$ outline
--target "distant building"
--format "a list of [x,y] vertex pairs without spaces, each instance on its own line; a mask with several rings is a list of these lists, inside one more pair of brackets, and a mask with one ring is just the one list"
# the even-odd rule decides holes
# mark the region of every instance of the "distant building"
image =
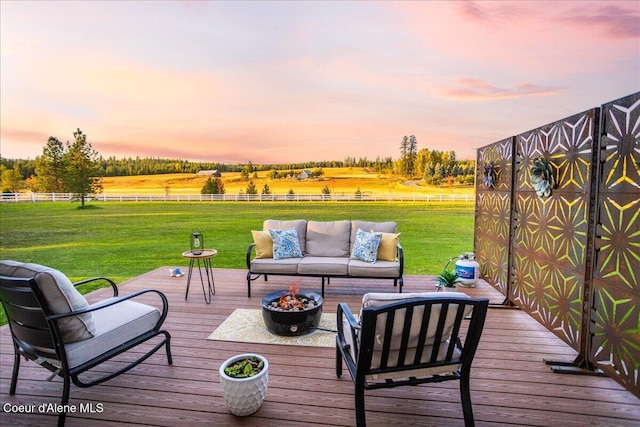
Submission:
[[304,171],[300,172],[298,180],[299,179],[302,179],[300,180],[311,178],[313,174],[312,173],[310,170],[302,170]]
[[221,177],[221,173],[217,170],[202,170],[197,173],[197,176],[208,176]]

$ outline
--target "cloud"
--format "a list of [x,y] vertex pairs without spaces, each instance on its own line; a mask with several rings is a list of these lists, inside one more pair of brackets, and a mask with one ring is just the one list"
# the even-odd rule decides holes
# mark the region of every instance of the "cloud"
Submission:
[[469,19],[473,21],[490,21],[489,17],[484,8],[480,7],[480,5],[473,1],[464,1],[456,3],[456,5],[459,11],[462,16]]
[[445,98],[463,100],[485,100],[510,99],[537,96],[547,96],[556,94],[566,89],[562,87],[546,87],[530,83],[520,83],[511,88],[498,87],[484,80],[469,78],[461,78],[456,81],[455,87],[445,87],[438,92]]
[[598,28],[606,35],[612,38],[635,38],[640,37],[640,14],[637,7],[635,11],[631,9],[625,8],[615,5],[595,5],[597,6],[579,7],[569,10],[566,15],[558,19],[559,21],[567,24],[580,26],[591,29]]

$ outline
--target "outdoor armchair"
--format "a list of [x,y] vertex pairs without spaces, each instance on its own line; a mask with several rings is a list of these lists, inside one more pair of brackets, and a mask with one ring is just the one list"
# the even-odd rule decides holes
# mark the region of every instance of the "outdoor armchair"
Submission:
[[358,426],[365,426],[365,390],[453,380],[460,380],[460,389],[465,425],[474,426],[470,392],[470,369],[482,331],[488,307],[488,298],[474,299],[462,293],[454,292],[404,294],[388,293],[365,293],[359,319],[354,315],[346,304],[342,303],[337,307],[336,374],[339,378],[342,373],[343,359],[355,385],[355,398],[356,420]]
[[[166,348],[168,363],[172,364],[169,332],[160,329],[167,315],[168,305],[165,295],[155,290],[143,290],[120,298],[115,283],[108,278],[94,278],[72,284],[66,276],[57,270],[36,264],[25,264],[14,261],[0,261],[0,299],[6,312],[14,347],[14,364],[9,394],[15,395],[21,356],[33,361],[53,372],[51,379],[57,375],[63,378],[62,409],[68,406],[71,382],[80,387],[88,387],[99,384],[125,372],[142,362],[162,347]],[[159,338],[145,347],[144,351],[115,372],[100,373],[90,370],[122,353],[155,337]],[[89,305],[85,298],[75,289],[76,285],[97,280],[107,281],[113,291],[113,296],[97,303]],[[161,309],[132,300],[144,294],[152,294],[158,297]],[[66,417],[66,411],[58,415],[58,425],[63,427]]]

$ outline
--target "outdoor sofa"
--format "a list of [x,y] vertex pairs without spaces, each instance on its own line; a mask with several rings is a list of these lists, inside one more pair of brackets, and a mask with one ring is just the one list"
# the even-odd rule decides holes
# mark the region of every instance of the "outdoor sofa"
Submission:
[[270,219],[264,221],[262,231],[252,231],[254,242],[249,245],[246,256],[248,296],[251,297],[251,282],[263,275],[266,282],[268,275],[291,276],[320,277],[324,296],[325,283],[329,283],[331,277],[375,279],[391,279],[402,293],[404,257],[396,222],[375,222],[356,220],[345,220],[325,222],[300,220],[276,220]]

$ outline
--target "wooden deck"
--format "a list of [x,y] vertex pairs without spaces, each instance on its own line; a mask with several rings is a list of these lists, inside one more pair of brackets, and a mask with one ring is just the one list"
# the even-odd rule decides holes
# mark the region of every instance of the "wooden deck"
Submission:
[[[335,376],[335,350],[331,348],[304,347],[208,341],[207,337],[236,308],[259,308],[261,297],[295,283],[293,278],[272,276],[266,284],[260,277],[252,286],[252,298],[246,298],[245,270],[215,269],[216,294],[210,306],[205,304],[199,282],[192,284],[188,302],[184,298],[186,278],[169,278],[169,266],[149,272],[120,285],[122,295],[144,288],[155,288],[165,292],[171,308],[164,327],[172,334],[173,366],[168,366],[163,352],[158,353],[128,373],[101,385],[84,390],[72,385],[70,404],[85,411],[68,415],[67,426],[118,426],[123,424],[145,426],[290,426],[311,425],[354,426],[353,386],[346,371],[340,379]],[[513,425],[550,426],[640,426],[640,400],[607,377],[553,374],[542,359],[574,359],[575,352],[520,310],[494,308],[490,311],[472,371],[471,392],[477,426]],[[370,426],[463,426],[457,381],[437,384],[372,391],[366,394],[367,421]],[[15,397],[8,394],[13,358],[9,332],[6,326],[0,329],[0,425],[55,426],[57,418],[51,415],[5,413],[6,404],[38,405],[42,403],[60,403],[61,379],[47,382],[48,372],[32,363],[23,363]],[[220,363],[235,354],[249,351],[265,355],[270,362],[269,383],[266,401],[258,412],[249,417],[234,417],[227,412],[220,390],[218,370]],[[395,292],[390,281],[374,281],[335,279],[327,287],[324,312],[334,312],[338,302],[347,302],[353,308],[358,308],[363,292]],[[405,292],[433,290],[433,279],[422,276],[410,276],[405,279]],[[473,296],[486,296],[498,304],[504,299],[485,282],[475,288],[462,290]],[[319,279],[306,278],[300,284],[300,288],[320,290]],[[91,302],[104,297],[101,289],[87,296]],[[91,403],[95,412],[86,411]]]

